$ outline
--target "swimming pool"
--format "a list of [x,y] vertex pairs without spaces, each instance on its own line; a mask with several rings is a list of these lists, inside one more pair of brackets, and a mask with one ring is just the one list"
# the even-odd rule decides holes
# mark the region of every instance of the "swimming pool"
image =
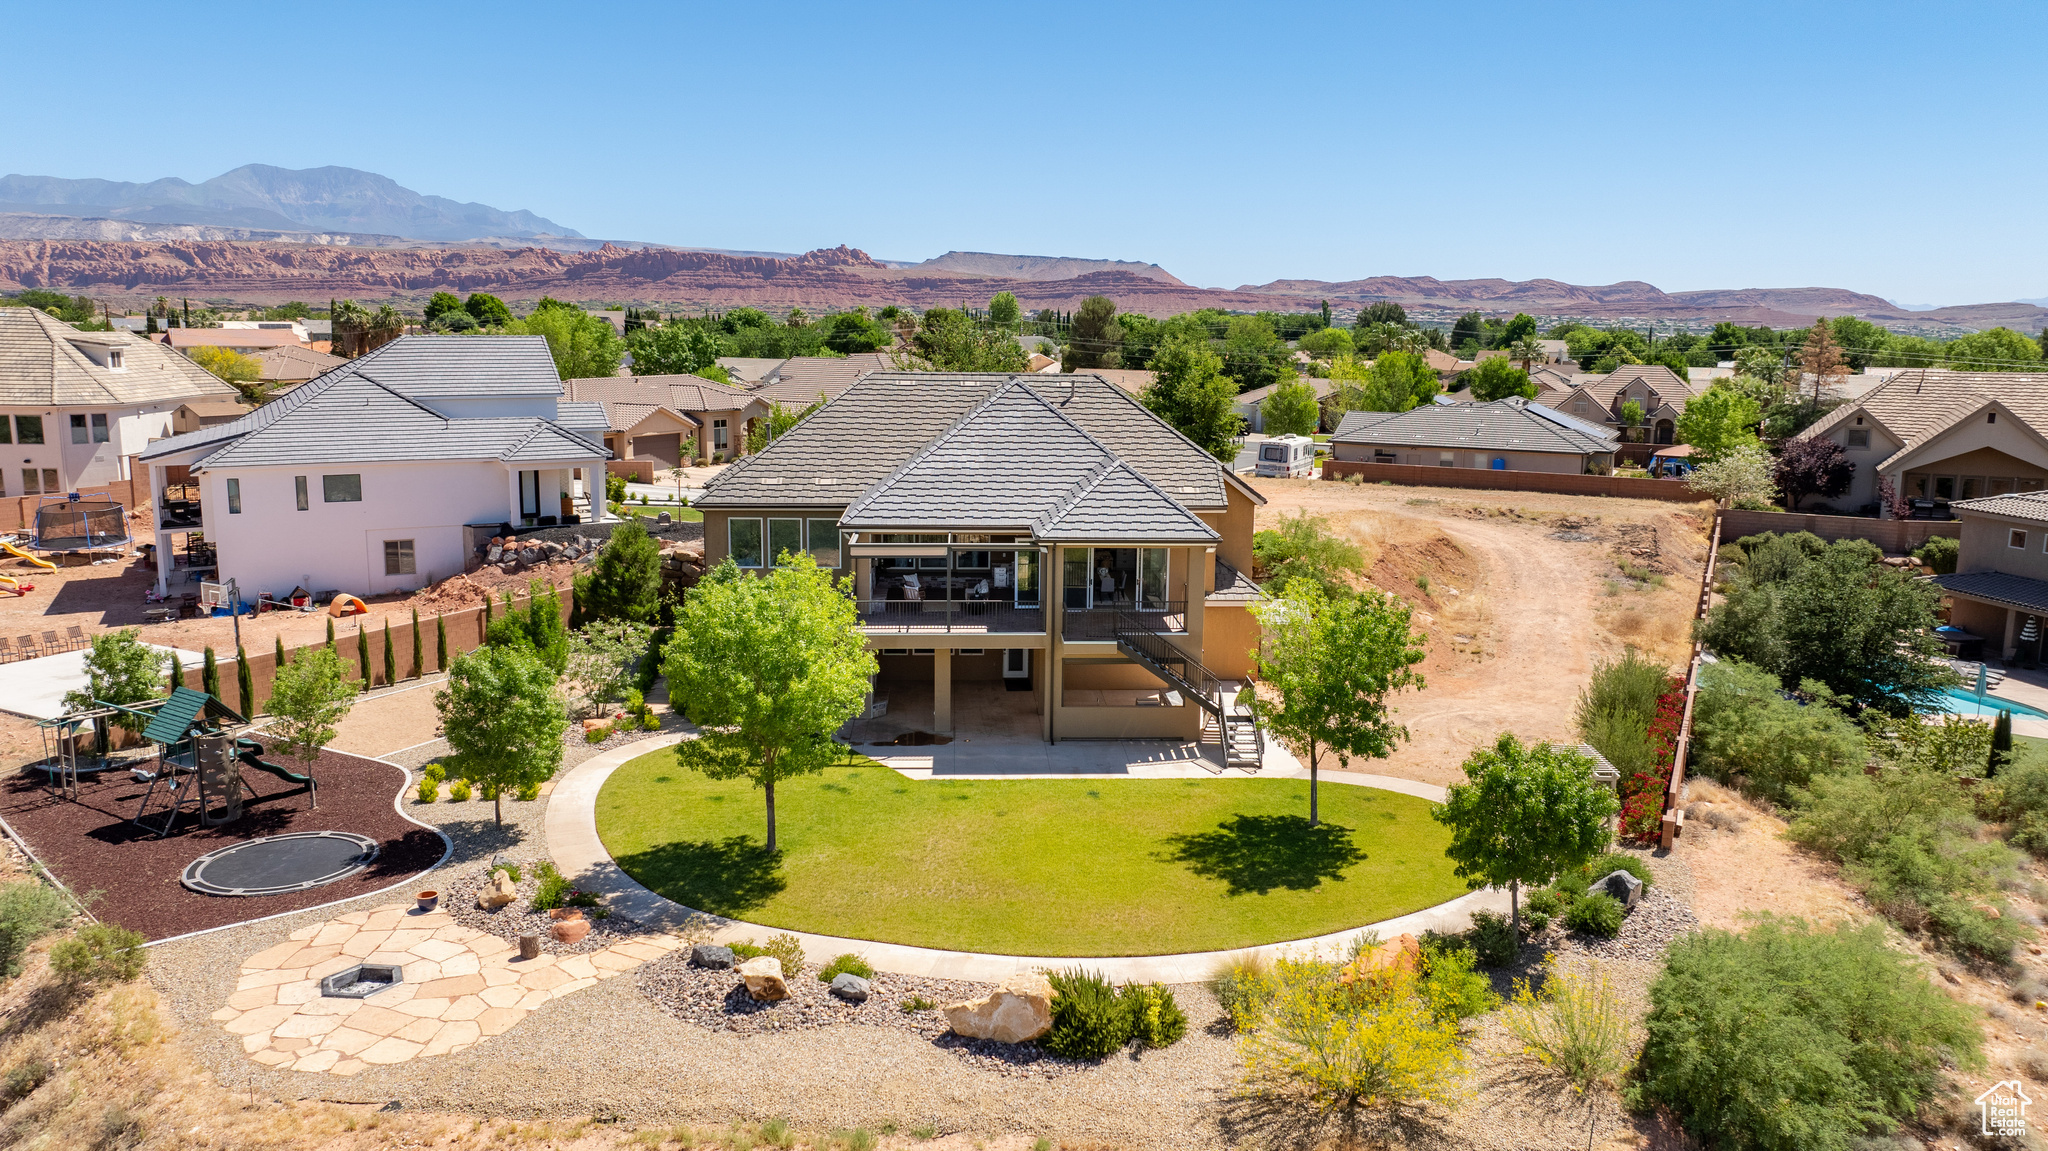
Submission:
[[2048,720],[2048,712],[1987,693],[1980,706],[1975,690],[1965,688],[1950,688],[1943,691],[1944,702],[1938,706],[1941,711],[1966,716],[1996,717],[2001,710],[2009,711],[2016,717],[2043,718]]

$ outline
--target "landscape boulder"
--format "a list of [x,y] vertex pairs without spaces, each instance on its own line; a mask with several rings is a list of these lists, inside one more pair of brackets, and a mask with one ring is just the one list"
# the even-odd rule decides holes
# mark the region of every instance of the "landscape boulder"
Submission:
[[870,996],[870,984],[867,979],[848,972],[842,972],[833,979],[830,985],[831,994],[853,1003],[864,1003]]
[[507,871],[502,870],[493,870],[490,879],[480,891],[477,900],[477,907],[486,910],[496,910],[509,904],[517,898],[516,887]]
[[1019,973],[1006,978],[993,993],[979,999],[949,1004],[941,1008],[953,1032],[964,1037],[1007,1043],[1022,1043],[1041,1037],[1051,1029],[1051,1002],[1054,992],[1046,976],[1036,973]]
[[722,945],[708,944],[699,944],[692,947],[690,961],[692,966],[717,970],[728,970],[734,966],[735,956],[730,948]]
[[549,929],[550,936],[558,942],[566,944],[574,944],[580,942],[590,931],[592,924],[579,909],[556,909],[550,912],[551,923]]
[[1642,881],[1626,870],[1616,869],[1588,890],[1590,894],[1606,893],[1621,902],[1625,910],[1632,910],[1640,900],[1643,887]]
[[1378,974],[1399,971],[1419,973],[1421,956],[1418,939],[1411,933],[1403,934],[1364,953],[1340,970],[1339,981],[1347,986],[1362,979],[1369,979]]
[[736,970],[743,979],[749,995],[757,1001],[771,1002],[787,999],[790,995],[779,959],[772,956],[758,956],[740,963]]

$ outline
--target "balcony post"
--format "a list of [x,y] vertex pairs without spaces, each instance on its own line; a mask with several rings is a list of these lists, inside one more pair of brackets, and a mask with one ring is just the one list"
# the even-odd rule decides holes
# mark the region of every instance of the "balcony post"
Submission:
[[939,645],[934,651],[933,697],[934,701],[934,730],[936,734],[951,734],[953,730],[952,703],[952,648]]

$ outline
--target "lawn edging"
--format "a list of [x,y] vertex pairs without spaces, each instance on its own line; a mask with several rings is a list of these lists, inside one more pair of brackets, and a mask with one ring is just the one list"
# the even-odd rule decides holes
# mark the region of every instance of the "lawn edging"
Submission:
[[[999,955],[945,950],[793,931],[808,955],[858,954],[879,971],[912,976],[994,982],[1018,972],[1085,966],[1115,981],[1202,982],[1226,958],[1257,954],[1270,955],[1347,947],[1359,935],[1372,931],[1384,938],[1407,932],[1464,930],[1477,910],[1507,910],[1508,892],[1486,888],[1408,914],[1320,936],[1229,950],[1166,955],[1087,958]],[[610,774],[629,761],[692,737],[686,732],[624,745],[588,760],[560,776],[551,793],[544,819],[546,846],[557,867],[578,889],[600,895],[614,911],[653,926],[700,935],[714,942],[745,940],[759,943],[782,930],[690,909],[645,887],[619,867],[606,850],[596,828],[596,800]],[[1440,801],[1443,789],[1405,779],[1350,773],[1329,773],[1323,782],[1372,787]]]

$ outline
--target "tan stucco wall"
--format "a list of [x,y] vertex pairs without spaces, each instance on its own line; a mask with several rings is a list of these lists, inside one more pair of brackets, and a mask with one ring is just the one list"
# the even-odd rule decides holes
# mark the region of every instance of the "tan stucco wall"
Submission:
[[1202,663],[1222,678],[1244,678],[1251,674],[1255,665],[1251,653],[1258,643],[1260,629],[1256,619],[1247,607],[1236,606],[1209,607],[1205,616],[1205,630]]
[[[1585,474],[1587,458],[1582,454],[1514,451],[1476,453],[1479,468],[1490,468],[1492,459],[1505,457],[1509,470],[1570,474]],[[1346,442],[1332,445],[1332,456],[1339,461],[1372,463],[1377,450],[1384,449],[1393,452],[1395,463],[1416,466],[1439,466],[1443,448],[1417,448],[1412,445],[1390,444],[1386,445]],[[1455,467],[1468,469],[1475,466],[1475,453],[1468,449],[1457,449],[1452,452]]]
[[[2048,544],[2048,525],[2020,523],[1987,516],[1966,514],[1962,519],[1958,571],[1963,573],[1993,571],[2048,581],[2048,553],[2043,550]],[[2010,547],[2010,538],[2013,531],[2025,532],[2025,547]]]

